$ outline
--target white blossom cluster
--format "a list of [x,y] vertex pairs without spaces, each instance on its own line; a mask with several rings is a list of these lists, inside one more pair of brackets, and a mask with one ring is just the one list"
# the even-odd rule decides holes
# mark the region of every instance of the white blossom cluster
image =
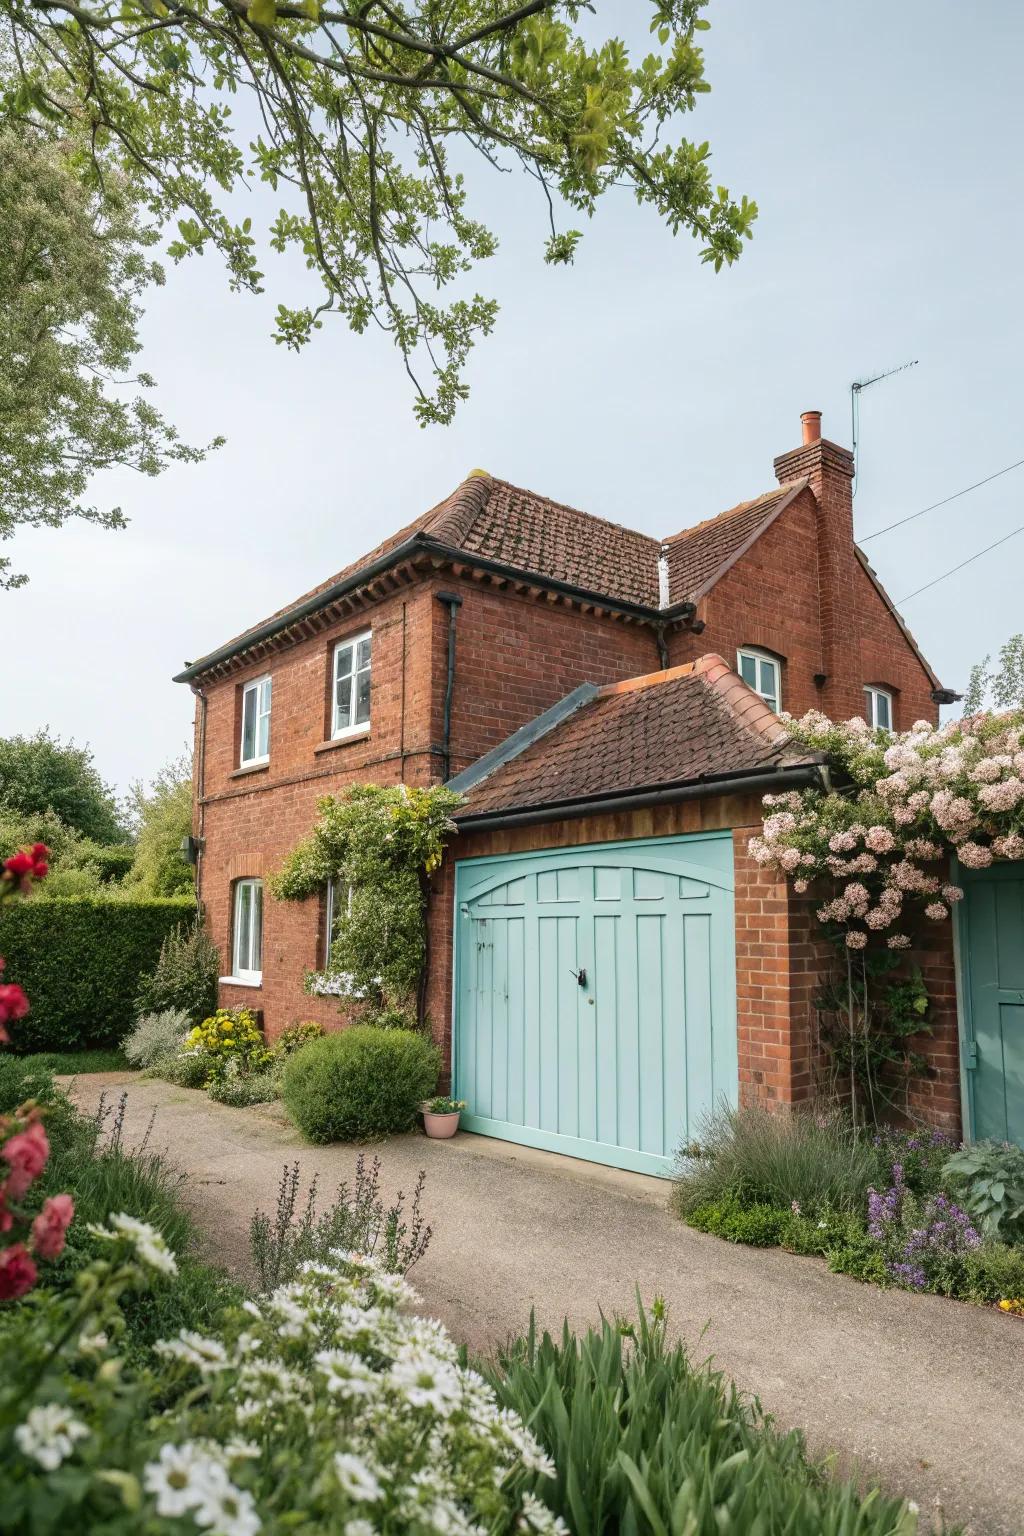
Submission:
[[[181,1536],[189,1531],[218,1536],[278,1536],[298,1528],[339,1536],[569,1536],[563,1523],[538,1496],[556,1468],[517,1415],[501,1406],[484,1378],[464,1364],[443,1326],[408,1310],[419,1298],[403,1278],[380,1270],[368,1257],[335,1250],[327,1263],[306,1263],[296,1280],[231,1312],[215,1337],[187,1329],[155,1346],[163,1365],[159,1388],[168,1406],[160,1416],[140,1423],[126,1453],[112,1462],[104,1409],[85,1393],[74,1410],[58,1400],[33,1405],[13,1433],[22,1462],[51,1474],[68,1462],[129,1490],[141,1524],[154,1536]],[[155,1228],[120,1215],[93,1231],[139,1271],[168,1275],[175,1261]],[[80,1361],[97,1357],[98,1380],[118,1381],[121,1362],[109,1358],[110,1338],[86,1322],[71,1351]]]
[[[337,1251],[329,1264],[306,1264],[299,1278],[259,1302],[245,1302],[245,1326],[232,1337],[208,1338],[187,1330],[157,1347],[171,1368],[197,1376],[210,1393],[204,1434],[196,1435],[195,1413],[184,1416],[181,1439],[171,1438],[143,1474],[158,1516],[191,1512],[197,1525],[231,1536],[254,1536],[262,1529],[277,1529],[281,1517],[296,1504],[307,1520],[345,1536],[369,1536],[384,1530],[475,1536],[498,1530],[561,1536],[565,1527],[532,1492],[539,1478],[554,1477],[553,1464],[516,1415],[499,1407],[491,1389],[476,1372],[459,1363],[457,1348],[440,1324],[406,1310],[418,1298],[403,1278],[379,1271],[370,1259]],[[244,1469],[234,1482],[233,1463]]]
[[829,794],[813,789],[766,797],[762,834],[748,842],[753,859],[790,879],[796,893],[821,892],[818,921],[842,929],[849,949],[864,949],[875,933],[893,950],[910,947],[910,909],[916,904],[931,921],[944,921],[964,892],[943,877],[945,862],[952,853],[965,869],[983,869],[999,859],[1024,859],[1024,711],[1003,715],[979,715],[937,727],[923,720],[901,735],[873,730],[861,719],[835,724],[816,711],[789,723],[794,739],[827,755],[835,787]]

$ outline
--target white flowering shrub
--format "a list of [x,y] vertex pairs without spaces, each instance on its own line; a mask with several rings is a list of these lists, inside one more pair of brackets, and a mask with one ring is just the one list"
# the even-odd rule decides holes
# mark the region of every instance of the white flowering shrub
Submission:
[[555,1469],[516,1414],[499,1406],[490,1385],[459,1361],[457,1349],[441,1325],[403,1310],[416,1296],[405,1280],[376,1269],[371,1260],[337,1251],[328,1263],[306,1264],[297,1280],[227,1316],[216,1337],[188,1331],[158,1345],[160,1376],[131,1373],[117,1355],[122,1294],[172,1277],[174,1258],[152,1227],[122,1216],[96,1233],[109,1244],[109,1259],[84,1272],[77,1296],[42,1296],[34,1311],[0,1327],[0,1529],[46,1533],[207,1532],[214,1536],[279,1536],[298,1530],[330,1536],[372,1536],[376,1532],[472,1536],[476,1533],[564,1532],[565,1526],[535,1495]]
[[910,917],[915,908],[936,923],[947,919],[963,890],[942,878],[946,859],[953,852],[965,869],[985,868],[996,860],[1024,859],[1024,709],[999,715],[981,714],[936,727],[922,720],[900,735],[873,730],[861,719],[836,724],[816,711],[788,724],[795,739],[827,756],[836,787],[830,794],[811,789],[766,797],[762,836],[751,839],[748,849],[758,863],[784,874],[798,894],[813,890],[826,896],[817,909],[818,921],[841,933],[849,950],[863,950],[875,936],[892,951],[910,947]]

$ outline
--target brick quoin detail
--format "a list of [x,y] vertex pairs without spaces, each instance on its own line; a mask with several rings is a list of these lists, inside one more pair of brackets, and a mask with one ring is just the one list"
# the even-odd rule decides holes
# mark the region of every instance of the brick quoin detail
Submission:
[[[665,626],[545,588],[543,579],[516,581],[473,568],[472,558],[418,561],[398,592],[374,586],[351,615],[223,676],[197,680],[195,830],[203,836],[199,892],[225,975],[230,968],[233,887],[238,878],[271,875],[316,820],[318,801],[356,783],[431,785],[442,779],[449,611],[438,592],[456,593],[456,657],[449,770],[456,774],[582,683],[609,684],[675,666],[717,651],[732,664],[741,645],[758,646],[781,660],[783,707],[796,715],[817,707],[839,718],[863,713],[865,683],[891,690],[897,729],[938,716],[931,694],[936,684],[852,545],[851,455],[820,439],[779,457],[774,467],[781,483],[809,482],[697,601],[700,634],[679,621]],[[428,1005],[435,1034],[450,1063],[453,857],[723,828],[733,829],[736,878],[736,951],[741,1101],[793,1105],[811,1096],[815,1080],[815,998],[826,961],[809,904],[797,901],[748,858],[745,844],[761,821],[756,798],[720,795],[648,812],[600,816],[458,839],[432,884]],[[265,893],[263,984],[258,988],[222,985],[222,1003],[261,1008],[270,1040],[291,1022],[312,1017],[333,1028],[346,1021],[337,1001],[305,995],[302,976],[323,963],[323,902],[277,903]],[[915,953],[933,997],[935,1036],[923,1044],[936,1073],[913,1088],[912,1105],[934,1123],[954,1128],[960,1116],[951,932],[930,927]],[[373,653],[370,730],[340,743],[329,742],[332,656],[337,641],[370,629]],[[268,672],[273,680],[270,763],[253,771],[238,771],[242,685]]]

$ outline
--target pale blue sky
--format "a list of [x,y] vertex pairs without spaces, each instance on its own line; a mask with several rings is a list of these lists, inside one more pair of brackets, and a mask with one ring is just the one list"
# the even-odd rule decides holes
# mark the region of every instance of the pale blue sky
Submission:
[[[473,395],[450,428],[417,428],[401,363],[387,341],[328,324],[302,356],[287,354],[269,339],[279,290],[258,298],[231,296],[213,257],[173,271],[148,307],[144,366],[159,379],[158,403],[193,441],[223,432],[229,443],[203,466],[178,468],[154,482],[125,476],[98,490],[122,502],[132,526],[119,535],[83,527],[23,534],[4,550],[32,576],[27,588],[0,596],[0,728],[5,734],[43,726],[92,744],[101,773],[119,785],[154,772],[191,734],[192,696],[169,681],[173,671],[318,583],[448,492],[474,466],[654,534],[667,534],[770,487],[773,455],[798,443],[800,410],[822,409],[826,436],[849,441],[849,382],[915,357],[919,366],[863,394],[861,479],[855,507],[859,537],[1023,457],[1021,281],[1024,6],[1001,0],[969,8],[944,0],[827,5],[818,0],[714,0],[706,46],[711,92],[685,126],[690,137],[711,139],[716,178],[760,203],[757,233],[738,266],[717,276],[701,266],[691,240],[672,237],[625,195],[607,199],[569,271],[543,266],[544,208],[525,180],[474,170],[473,206],[497,230],[502,247],[478,279],[503,305],[496,332],[477,349],[469,374]],[[945,683],[963,685],[971,663],[1023,625],[1024,535],[908,604],[904,615]],[[1024,468],[866,548],[896,600],[1024,521]],[[647,51],[647,4],[597,2],[597,25]]]

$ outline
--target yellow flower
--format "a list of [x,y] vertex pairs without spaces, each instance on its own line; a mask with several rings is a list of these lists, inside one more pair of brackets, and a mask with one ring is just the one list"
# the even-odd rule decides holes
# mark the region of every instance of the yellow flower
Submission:
[[999,1303],[999,1308],[1004,1311],[1009,1311],[1011,1307],[1011,1302],[1007,1299],[1001,1299]]

